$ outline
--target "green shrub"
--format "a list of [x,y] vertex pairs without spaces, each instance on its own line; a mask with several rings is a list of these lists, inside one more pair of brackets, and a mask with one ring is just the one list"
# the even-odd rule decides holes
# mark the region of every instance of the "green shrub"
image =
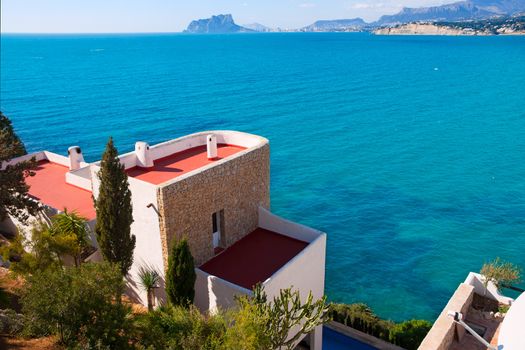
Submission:
[[390,330],[395,324],[390,321],[380,319],[366,304],[360,303],[354,304],[330,304],[329,309],[329,314],[334,321],[341,323],[350,327],[384,340],[389,341]]
[[57,334],[61,342],[69,346],[80,345],[89,348],[112,348],[123,349],[128,346],[128,335],[130,308],[114,300],[119,300],[124,288],[122,276],[119,270],[118,266],[106,263],[96,264],[89,263],[77,268],[58,268],[36,273],[28,277],[26,287],[21,299],[24,314],[28,320],[25,331],[27,335],[42,336],[53,334]]
[[205,350],[222,349],[223,336],[226,330],[226,322],[221,314],[207,316],[202,314],[194,307],[187,308],[179,306],[163,306],[149,313],[137,316],[135,324],[136,328],[136,342],[140,348],[167,349],[177,349],[186,350],[201,349]]
[[190,250],[189,245],[186,239],[182,239],[173,243],[172,249],[168,259],[168,269],[166,277],[166,293],[170,302],[176,306],[189,306],[193,301],[195,293],[194,287],[196,278],[194,260]]
[[395,325],[390,331],[390,342],[400,346],[408,350],[416,350],[419,346],[433,325],[429,322],[424,320],[410,320]]

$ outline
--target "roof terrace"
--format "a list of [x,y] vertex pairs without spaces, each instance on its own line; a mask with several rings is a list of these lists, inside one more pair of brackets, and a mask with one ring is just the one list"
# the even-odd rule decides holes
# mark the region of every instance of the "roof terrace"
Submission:
[[302,251],[309,243],[268,230],[260,228],[250,233],[216,256],[207,262],[200,266],[200,269],[210,274],[221,278],[227,281],[250,290],[258,283],[262,283],[269,278],[289,261]]
[[91,191],[85,189],[74,185],[67,182],[66,179],[70,171],[69,167],[58,161],[46,158],[38,160],[38,167],[35,171],[35,176],[26,178],[26,182],[30,187],[29,194],[43,204],[53,208],[59,211],[66,209],[70,211],[75,211],[89,220],[95,219],[96,217]]
[[[215,130],[215,131],[200,132],[151,146],[144,142],[136,142],[135,151],[124,154],[119,157],[129,176],[155,185],[159,185],[176,179],[193,172],[203,170],[249,151],[268,142],[265,138],[240,132],[232,131]],[[208,140],[212,136],[213,142]],[[215,153],[209,149],[216,149]],[[101,164],[97,161],[96,165]]]
[[189,172],[213,163],[219,160],[224,159],[241,151],[247,149],[244,147],[225,144],[217,144],[218,156],[212,160],[208,159],[207,154],[207,147],[203,145],[187,149],[153,161],[154,166],[147,168],[137,166],[127,169],[127,174],[132,177],[157,185],[173,179]]
[[301,290],[303,294],[310,290],[313,296],[319,298],[324,294],[324,277],[326,234],[322,232],[290,221],[273,214],[264,208],[259,207],[258,228],[237,241],[226,249],[203,264],[197,270],[195,305],[202,310],[212,310],[231,307],[236,304],[236,296],[240,294],[251,294],[254,286],[258,283],[262,284],[268,297],[272,298],[280,293],[283,286],[289,286]]

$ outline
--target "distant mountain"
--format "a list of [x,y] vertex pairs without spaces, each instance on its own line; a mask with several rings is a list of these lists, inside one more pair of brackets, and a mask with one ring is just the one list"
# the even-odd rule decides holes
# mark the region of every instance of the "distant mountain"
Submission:
[[231,14],[226,14],[224,15],[220,15],[212,16],[211,18],[195,20],[190,23],[187,28],[184,32],[189,33],[197,33],[201,34],[212,33],[230,33],[249,32],[253,32],[253,30],[237,25],[234,21]]
[[272,29],[268,27],[258,23],[253,23],[249,24],[243,24],[243,27],[254,31],[257,32],[268,32],[273,31]]
[[312,24],[301,29],[303,31],[313,31],[317,32],[321,31],[325,32],[332,31],[357,30],[362,28],[368,24],[361,18],[354,18],[352,19],[324,20],[317,21]]
[[412,22],[421,21],[454,21],[480,19],[503,15],[511,15],[525,10],[525,0],[467,0],[439,6],[415,8],[403,8],[398,14],[382,16],[374,25],[387,25]]

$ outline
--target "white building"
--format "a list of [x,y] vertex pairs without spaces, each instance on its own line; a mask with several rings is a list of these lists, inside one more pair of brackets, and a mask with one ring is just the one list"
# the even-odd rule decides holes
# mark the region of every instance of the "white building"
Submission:
[[[146,293],[139,287],[137,273],[139,268],[145,265],[158,270],[164,278],[171,244],[175,240],[186,236],[196,263],[195,305],[204,311],[231,307],[234,303],[234,296],[241,293],[250,294],[254,284],[262,283],[270,301],[281,289],[293,286],[300,291],[303,299],[311,292],[316,300],[324,295],[324,281],[326,234],[308,227],[282,219],[270,212],[270,184],[269,143],[265,138],[235,131],[210,131],[190,135],[152,146],[144,142],[136,142],[135,151],[119,156],[128,174],[132,200],[134,221],[130,232],[137,237],[133,265],[130,271],[128,295],[138,301],[146,304]],[[100,162],[89,164],[84,162],[79,147],[70,147],[68,158],[45,151],[11,160],[15,162],[35,156],[39,164],[36,175],[26,180],[30,186],[29,194],[45,206],[49,215],[66,210],[75,211],[88,219],[90,228],[94,227],[96,214],[91,196],[98,196],[99,182],[97,175]],[[322,327],[318,326],[310,338],[311,348],[317,350],[322,348]],[[16,222],[2,222],[3,230],[14,229]],[[156,296],[159,303],[165,300],[163,284]],[[87,259],[97,260],[101,255],[97,252]],[[96,239],[92,233],[92,243],[96,247]]]

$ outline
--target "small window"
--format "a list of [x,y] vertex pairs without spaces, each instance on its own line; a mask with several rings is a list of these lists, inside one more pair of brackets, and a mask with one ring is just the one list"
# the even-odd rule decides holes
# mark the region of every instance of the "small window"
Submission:
[[212,245],[214,250],[216,254],[223,250],[225,241],[224,236],[224,210],[219,211],[212,214]]

